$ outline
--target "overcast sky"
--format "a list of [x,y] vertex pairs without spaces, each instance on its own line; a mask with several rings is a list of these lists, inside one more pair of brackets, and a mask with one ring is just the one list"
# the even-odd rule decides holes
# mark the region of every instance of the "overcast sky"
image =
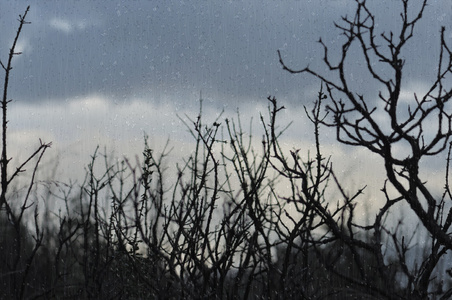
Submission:
[[[15,81],[13,86],[17,98],[32,102],[46,99],[57,101],[95,94],[99,94],[116,101],[128,101],[137,97],[159,102],[167,95],[173,96],[175,101],[183,105],[202,90],[205,96],[224,105],[237,106],[243,98],[254,99],[265,97],[270,94],[287,94],[294,91],[300,92],[300,80],[283,72],[278,64],[276,50],[280,49],[286,52],[290,60],[306,63],[315,58],[318,48],[314,42],[323,34],[328,33],[327,40],[337,38],[331,32],[332,21],[347,10],[342,1],[267,1],[266,6],[260,1],[204,1],[43,1],[32,3],[29,18],[33,25],[25,28],[20,44],[24,54],[16,64],[16,76],[24,79]],[[4,33],[1,38],[1,44],[6,54],[17,23],[13,20],[26,6],[25,2],[7,2],[3,11],[2,26]],[[21,89],[25,80],[29,89]]]
[[[354,14],[355,0],[292,1],[288,0],[209,1],[205,0],[176,1],[2,1],[0,5],[0,58],[5,61],[18,24],[17,16],[23,13],[27,5],[31,6],[27,20],[33,23],[24,27],[19,43],[19,50],[24,53],[14,60],[9,95],[13,100],[10,111],[12,144],[25,153],[31,149],[38,137],[54,142],[54,151],[63,157],[72,157],[84,153],[80,161],[73,159],[76,164],[85,163],[97,144],[116,147],[119,154],[141,153],[143,131],[147,132],[155,145],[160,145],[168,136],[183,151],[182,125],[175,115],[187,113],[194,118],[201,91],[209,114],[215,116],[224,108],[229,111],[240,109],[245,119],[251,116],[258,120],[259,112],[265,112],[267,95],[275,96],[289,109],[285,114],[285,120],[299,122],[288,138],[297,139],[300,145],[312,143],[304,139],[307,133],[298,129],[307,124],[302,107],[313,101],[320,83],[312,77],[284,73],[278,61],[277,50],[281,50],[287,64],[296,69],[309,65],[323,71],[322,49],[317,42],[320,37],[332,48],[339,46],[343,38],[333,26],[344,15]],[[405,55],[407,59],[406,88],[421,92],[429,84],[428,77],[435,72],[441,26],[446,26],[448,40],[452,40],[451,1],[431,1],[415,32],[416,36]],[[368,1],[377,18],[378,30],[396,30],[400,20],[401,0]],[[350,67],[350,73],[364,92],[377,88],[370,83],[361,81],[360,63]],[[420,1],[413,1],[415,11]]]
[[[238,106],[243,99],[259,99],[270,94],[283,97],[302,94],[308,80],[282,72],[277,59],[276,50],[282,50],[288,63],[296,68],[320,62],[320,46],[316,42],[320,37],[330,45],[337,45],[341,38],[333,25],[343,15],[352,13],[355,7],[353,0],[295,1],[204,1],[98,1],[2,1],[0,48],[4,61],[17,25],[17,15],[22,13],[28,3],[32,6],[28,19],[33,25],[25,27],[20,42],[20,47],[24,54],[15,62],[16,69],[11,92],[18,101],[37,102],[44,100],[61,101],[94,94],[102,95],[114,101],[128,101],[138,97],[159,103],[167,95],[174,97],[174,101],[182,105],[202,90],[205,96],[222,105]],[[436,52],[440,25],[448,26],[452,22],[450,17],[451,5],[448,1],[432,1],[418,29],[420,43],[413,55]],[[400,0],[378,1],[375,12],[379,18],[379,29],[394,28],[399,22]],[[433,54],[418,61],[423,65],[432,63]],[[301,99],[289,99],[295,102]]]

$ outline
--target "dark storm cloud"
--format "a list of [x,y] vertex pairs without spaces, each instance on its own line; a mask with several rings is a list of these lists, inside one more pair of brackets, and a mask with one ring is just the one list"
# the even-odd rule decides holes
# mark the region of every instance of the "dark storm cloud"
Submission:
[[[111,99],[126,101],[135,97],[152,99],[159,102],[165,94],[174,95],[181,104],[192,93],[202,90],[204,95],[222,98],[215,101],[236,107],[240,100],[247,98],[260,99],[270,94],[284,97],[292,101],[299,101],[305,89],[315,82],[304,76],[293,76],[282,70],[278,62],[276,50],[280,49],[289,65],[301,68],[308,64],[321,70],[321,49],[316,42],[320,37],[333,47],[340,44],[341,38],[333,28],[333,22],[340,20],[341,15],[353,13],[354,1],[324,1],[104,1],[41,1],[31,2],[31,11],[28,19],[33,25],[25,27],[21,38],[24,54],[16,60],[11,90],[12,97],[26,101],[39,101],[43,99],[58,101],[91,94],[100,94]],[[450,4],[439,0],[428,7],[425,16],[418,33],[421,38],[410,53],[417,62],[412,71],[414,77],[422,79],[435,63],[430,60],[438,53],[437,48],[440,25],[450,26]],[[23,13],[28,2],[2,2],[1,21],[3,34],[0,38],[1,59],[6,60],[7,51],[17,26],[16,15]],[[375,8],[381,20],[380,28],[390,28],[398,23],[401,4],[396,1],[381,1]],[[349,72],[359,79],[359,66],[352,66]],[[415,53],[429,53],[417,57]]]

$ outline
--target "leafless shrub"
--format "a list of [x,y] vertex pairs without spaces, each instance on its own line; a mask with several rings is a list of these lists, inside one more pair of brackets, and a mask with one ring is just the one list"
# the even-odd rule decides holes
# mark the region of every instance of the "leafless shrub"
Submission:
[[[314,152],[306,153],[300,149],[286,150],[280,142],[285,129],[278,126],[278,117],[283,108],[274,97],[268,97],[268,116],[261,116],[263,135],[259,142],[243,130],[241,120],[217,119],[209,123],[204,120],[202,109],[196,119],[184,118],[194,143],[193,148],[180,162],[169,161],[169,145],[159,155],[149,148],[146,136],[143,154],[135,161],[125,158],[115,163],[96,149],[86,169],[86,177],[79,183],[50,182],[45,199],[60,202],[58,210],[45,212],[43,221],[34,198],[35,175],[42,156],[50,144],[42,143],[32,155],[13,172],[8,169],[6,120],[8,82],[14,50],[28,11],[19,18],[20,24],[7,64],[2,66],[6,73],[2,106],[3,116],[3,149],[1,161],[0,234],[0,268],[1,298],[175,299],[448,299],[452,293],[449,271],[441,266],[451,247],[449,228],[452,222],[450,207],[451,194],[449,180],[451,118],[446,108],[452,92],[444,83],[452,70],[452,55],[441,32],[438,73],[426,95],[419,99],[415,94],[407,112],[402,112],[399,103],[404,63],[401,53],[426,7],[426,0],[413,19],[408,14],[408,0],[403,0],[401,32],[384,34],[377,40],[375,19],[364,1],[357,1],[356,15],[336,25],[346,38],[337,65],[331,62],[326,45],[320,41],[324,49],[324,60],[330,71],[338,73],[338,81],[333,81],[309,68],[296,71],[285,65],[279,52],[282,67],[292,73],[307,73],[318,77],[322,84],[312,108],[305,108],[307,116],[313,125]],[[350,189],[334,171],[331,158],[322,155],[320,141],[322,126],[334,128],[338,142],[352,146],[360,146],[384,158],[386,180],[381,190],[383,202],[375,216],[368,216],[368,223],[362,224],[356,219],[356,206],[365,188]],[[350,49],[355,44],[361,49],[368,73],[383,87],[378,104],[351,90],[345,68]],[[425,157],[438,155],[447,152],[444,194],[437,198],[420,174],[421,163]],[[404,202],[419,220],[419,226],[407,236],[402,220],[394,224],[386,220]],[[10,192],[11,183],[32,162],[31,180],[23,194]],[[407,157],[399,157],[392,147],[404,140],[412,153]],[[385,113],[390,121],[389,129],[374,116],[378,112]],[[428,233],[428,246],[422,247],[418,241],[423,231]],[[436,133],[430,136],[424,130],[434,119]],[[377,64],[382,64],[394,72],[383,74]],[[175,174],[169,174],[168,164],[175,164]],[[396,195],[389,192],[390,186],[397,191]]]
[[[366,1],[356,1],[356,14],[350,18],[345,16],[337,27],[346,39],[339,49],[339,59],[335,64],[330,57],[330,50],[323,41],[319,41],[324,50],[323,60],[329,70],[337,75],[337,81],[331,80],[309,67],[299,70],[294,70],[285,64],[279,51],[280,61],[284,69],[292,73],[306,73],[317,77],[326,87],[329,100],[325,106],[332,119],[315,119],[321,124],[335,128],[337,141],[346,145],[362,147],[384,159],[386,182],[381,191],[385,200],[371,226],[362,226],[353,221],[353,207],[347,199],[343,205],[348,206],[348,218],[340,229],[337,222],[329,221],[332,211],[325,217],[319,212],[335,239],[339,240],[351,251],[360,271],[360,280],[349,278],[345,272],[331,268],[333,272],[353,283],[367,287],[387,298],[425,299],[429,297],[449,298],[452,292],[435,279],[438,275],[435,271],[451,246],[450,228],[452,216],[448,203],[450,199],[448,176],[448,165],[446,172],[446,186],[443,197],[437,197],[420,173],[421,163],[428,157],[437,156],[449,147],[451,133],[451,116],[447,108],[452,95],[452,89],[445,84],[452,72],[452,53],[446,43],[445,28],[441,29],[437,77],[430,79],[431,85],[424,96],[413,95],[406,112],[399,101],[403,83],[405,62],[403,53],[408,41],[414,37],[415,29],[427,6],[427,1],[423,1],[419,10],[414,16],[409,16],[409,0],[402,0],[401,26],[399,32],[377,33],[376,19],[368,7]],[[397,228],[391,230],[385,222],[385,218],[400,201],[406,203],[429,234],[428,256],[424,257],[420,267],[408,262],[409,250],[412,246]],[[363,56],[366,70],[377,85],[381,87],[377,103],[366,96],[353,91],[351,79],[345,70],[348,64],[351,51],[358,48]],[[376,262],[375,266],[383,285],[371,279],[362,263],[359,251],[367,251]],[[387,289],[394,277],[388,275],[393,265],[398,267],[398,280],[405,283],[400,291],[392,291]],[[394,149],[396,144],[406,144],[410,155],[401,157]],[[366,230],[372,233],[373,238],[367,242],[356,237],[355,232]],[[382,244],[393,247],[397,255],[389,260]],[[397,191],[395,196],[388,192],[389,185]],[[383,114],[389,122],[378,119],[377,114]],[[441,274],[440,276],[450,282],[450,278]],[[427,132],[432,128],[436,131],[432,134]],[[312,205],[319,205],[313,198]]]

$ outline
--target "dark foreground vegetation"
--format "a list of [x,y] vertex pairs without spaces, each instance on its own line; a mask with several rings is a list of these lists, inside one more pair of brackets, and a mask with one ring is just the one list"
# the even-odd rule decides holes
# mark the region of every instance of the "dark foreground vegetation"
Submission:
[[[451,228],[452,216],[449,177],[451,123],[450,106],[451,90],[452,53],[446,43],[444,27],[440,32],[437,76],[429,80],[431,87],[425,95],[414,95],[407,108],[399,103],[404,67],[403,51],[426,7],[426,1],[422,3],[417,14],[410,16],[407,1],[401,1],[401,25],[397,33],[376,33],[375,19],[363,1],[356,1],[356,14],[336,25],[343,33],[344,43],[338,48],[339,60],[331,62],[325,44],[324,61],[337,80],[333,81],[309,68],[297,71],[286,65],[279,52],[282,67],[292,73],[307,73],[318,77],[322,83],[312,107],[306,109],[306,116],[312,123],[315,151],[311,153],[284,149],[279,142],[285,129],[278,124],[278,117],[283,108],[274,97],[268,97],[268,115],[260,116],[264,135],[254,143],[250,133],[243,132],[240,120],[219,120],[204,124],[202,113],[187,123],[195,144],[194,151],[178,163],[167,160],[168,151],[157,154],[146,145],[138,163],[127,160],[113,163],[97,150],[93,155],[83,182],[76,184],[37,181],[36,176],[41,158],[51,145],[43,142],[29,158],[13,170],[7,150],[7,127],[8,83],[16,42],[25,26],[27,11],[19,17],[20,24],[6,64],[2,62],[5,75],[3,99],[0,217],[0,299],[362,299],[449,299],[452,295],[452,271],[446,267],[452,248]],[[335,128],[338,142],[354,147],[361,147],[383,158],[385,181],[378,201],[381,205],[375,214],[368,214],[366,224],[356,218],[358,201],[369,201],[362,195],[365,188],[344,187],[330,160],[319,151],[322,126]],[[382,90],[376,102],[351,90],[346,69],[348,55],[351,48],[360,50],[366,70]],[[421,164],[428,155],[446,161],[443,194],[436,195],[422,174]],[[403,208],[417,227],[407,231],[405,220],[389,221]],[[403,142],[410,153],[399,158],[394,146]],[[19,175],[27,174],[29,182],[24,189],[15,184]],[[421,232],[427,233],[422,243],[418,243]]]

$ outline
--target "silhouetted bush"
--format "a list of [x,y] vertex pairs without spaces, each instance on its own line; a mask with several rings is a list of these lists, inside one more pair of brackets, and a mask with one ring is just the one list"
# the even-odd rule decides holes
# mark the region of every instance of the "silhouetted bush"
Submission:
[[[126,158],[116,163],[109,163],[108,157],[96,150],[87,166],[85,179],[80,184],[55,182],[49,183],[46,198],[61,204],[56,212],[38,208],[38,201],[30,195],[36,190],[35,175],[42,156],[51,145],[42,142],[35,152],[14,172],[8,171],[6,122],[8,81],[14,50],[28,11],[19,18],[20,25],[6,65],[2,64],[6,74],[3,103],[3,149],[1,161],[0,234],[0,298],[5,299],[351,299],[446,299],[452,295],[451,276],[438,268],[452,246],[449,230],[452,220],[447,204],[452,198],[448,178],[450,156],[451,116],[443,106],[452,96],[443,82],[452,70],[452,55],[441,32],[440,72],[429,92],[417,100],[403,122],[398,118],[397,103],[402,83],[403,59],[400,54],[425,8],[425,1],[417,16],[410,19],[407,10],[408,1],[403,1],[402,26],[398,42],[392,33],[381,35],[390,52],[381,52],[376,42],[374,17],[363,1],[356,1],[357,9],[354,18],[343,18],[344,25],[336,25],[346,36],[339,65],[329,62],[326,45],[324,60],[330,70],[339,72],[339,82],[332,82],[309,68],[296,71],[286,66],[280,53],[281,66],[293,73],[308,73],[321,79],[322,84],[312,109],[306,108],[306,116],[313,124],[314,153],[304,153],[298,149],[287,150],[279,143],[285,130],[278,127],[278,117],[283,108],[274,97],[268,97],[268,116],[261,116],[263,139],[256,142],[252,134],[242,131],[241,120],[218,119],[205,124],[201,107],[199,115],[185,123],[194,141],[193,150],[178,162],[168,161],[168,147],[159,155],[149,148],[146,136],[141,162],[133,163]],[[320,144],[321,126],[336,128],[338,141],[351,146],[360,146],[380,155],[384,160],[387,180],[382,189],[383,204],[374,216],[368,215],[366,225],[357,221],[355,208],[364,188],[352,190],[344,187],[332,167],[331,159],[322,154]],[[391,131],[385,134],[373,113],[378,107],[348,89],[344,68],[351,43],[357,43],[365,55],[368,72],[388,90],[380,98],[391,121]],[[425,156],[437,155],[448,148],[444,196],[436,199],[419,176],[420,161]],[[429,233],[425,247],[401,233],[400,226],[386,221],[398,203],[407,203],[418,219],[419,225]],[[13,192],[11,188],[16,176],[33,163],[31,182],[21,193]],[[438,117],[438,133],[431,139],[423,135],[424,120],[431,115]],[[406,140],[412,152],[408,158],[398,158],[391,151],[391,144]],[[374,69],[373,59],[394,69],[394,78],[387,80]],[[388,195],[387,187],[390,183],[397,191],[396,195]]]

